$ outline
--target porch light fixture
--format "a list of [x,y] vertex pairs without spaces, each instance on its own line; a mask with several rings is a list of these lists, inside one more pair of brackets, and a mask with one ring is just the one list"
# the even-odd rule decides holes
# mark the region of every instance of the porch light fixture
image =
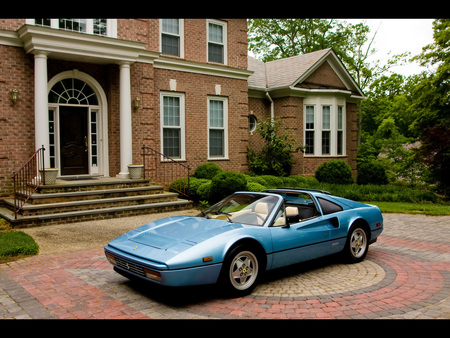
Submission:
[[141,98],[137,97],[133,99],[132,103],[132,107],[135,112],[140,106],[140,99]]
[[15,88],[14,88],[10,90],[10,96],[12,104],[13,104],[14,106],[19,98],[19,90]]

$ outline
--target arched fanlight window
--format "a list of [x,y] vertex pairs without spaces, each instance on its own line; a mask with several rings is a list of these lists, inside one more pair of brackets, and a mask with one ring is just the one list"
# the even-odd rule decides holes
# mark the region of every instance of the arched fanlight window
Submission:
[[73,78],[68,78],[60,81],[55,84],[50,91],[48,98],[49,103],[69,104],[92,105],[98,105],[98,99],[96,94],[88,84],[81,80]]

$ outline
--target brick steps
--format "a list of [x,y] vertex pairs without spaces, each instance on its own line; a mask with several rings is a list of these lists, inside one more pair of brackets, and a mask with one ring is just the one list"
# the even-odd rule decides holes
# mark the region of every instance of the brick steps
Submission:
[[176,193],[165,192],[162,186],[150,185],[149,180],[130,180],[105,178],[94,181],[66,182],[58,180],[58,184],[50,186],[43,186],[35,193],[23,207],[16,220],[14,216],[14,202],[12,198],[5,198],[0,205],[0,217],[5,219],[15,227],[24,227],[48,224],[64,223],[130,216],[148,213],[153,213],[187,209],[192,206],[190,201],[179,199]]

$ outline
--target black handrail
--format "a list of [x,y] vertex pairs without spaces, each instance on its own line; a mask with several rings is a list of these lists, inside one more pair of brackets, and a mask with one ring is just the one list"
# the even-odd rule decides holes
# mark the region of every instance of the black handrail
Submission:
[[17,215],[24,205],[41,184],[45,184],[45,173],[44,156],[45,148],[43,146],[34,153],[23,167],[17,172],[14,171],[12,176],[14,189],[14,207],[15,219],[17,219]]
[[[177,192],[189,198],[190,178],[190,169],[189,165],[184,164],[181,162],[163,154],[147,146],[143,145],[142,152],[144,171],[144,180],[146,177],[146,173],[149,172],[149,178],[153,180],[156,183],[161,184],[172,190]],[[176,180],[181,178],[187,178],[184,180]]]

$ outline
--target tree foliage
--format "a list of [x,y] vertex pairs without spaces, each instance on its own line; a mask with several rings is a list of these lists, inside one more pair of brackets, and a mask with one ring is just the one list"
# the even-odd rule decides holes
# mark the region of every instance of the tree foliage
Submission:
[[264,142],[264,144],[261,151],[259,152],[251,148],[248,149],[248,158],[251,171],[255,174],[262,175],[289,176],[292,165],[292,152],[300,150],[300,147],[295,148],[294,141],[288,133],[281,133],[280,128],[281,120],[272,121],[270,118],[258,124],[258,131]]
[[[368,98],[362,102],[358,110],[358,165],[365,163],[377,163],[383,166],[390,181],[399,181],[413,185],[417,185],[430,182],[435,183],[443,193],[448,195],[450,184],[450,99],[449,95],[450,77],[450,19],[437,19],[433,22],[434,36],[434,43],[424,47],[422,53],[413,57],[407,52],[392,56],[385,64],[378,61],[368,62],[376,51],[372,46],[376,36],[376,31],[372,35],[366,23],[351,24],[344,21],[320,19],[250,19],[249,24],[249,50],[264,62],[311,52],[331,47]],[[391,72],[392,67],[401,65],[407,62],[417,62],[427,67],[427,71],[408,77]],[[416,150],[407,144],[421,144]],[[430,174],[434,181],[428,181]]]

